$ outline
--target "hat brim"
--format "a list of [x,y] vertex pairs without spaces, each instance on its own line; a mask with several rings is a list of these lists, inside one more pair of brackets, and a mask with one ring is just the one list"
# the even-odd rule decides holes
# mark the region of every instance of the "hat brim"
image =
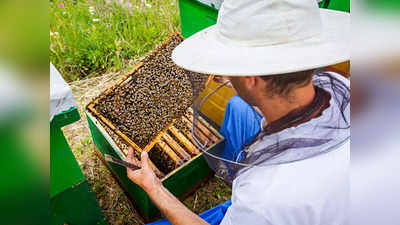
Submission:
[[185,40],[175,48],[172,54],[172,59],[178,66],[191,71],[208,74],[235,76],[249,76],[272,75],[302,71],[326,66],[335,64],[349,60],[350,56],[349,42],[350,20],[350,14],[333,10],[321,9],[322,33],[320,36],[289,43],[266,46],[236,46],[228,45],[220,41],[216,35],[216,24],[195,34]]

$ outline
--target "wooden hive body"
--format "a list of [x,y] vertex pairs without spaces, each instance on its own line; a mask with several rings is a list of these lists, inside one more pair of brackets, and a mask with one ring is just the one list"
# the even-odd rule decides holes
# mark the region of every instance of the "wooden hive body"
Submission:
[[[141,61],[136,67],[123,77],[112,87],[108,89],[90,103],[87,107],[86,113],[89,125],[98,155],[109,169],[116,180],[124,190],[128,197],[146,220],[152,218],[158,214],[158,210],[152,203],[146,193],[133,183],[126,176],[126,169],[119,166],[106,163],[103,158],[103,154],[109,154],[124,160],[128,154],[115,141],[116,138],[122,140],[128,145],[132,146],[137,153],[144,151],[151,151],[156,147],[162,150],[175,164],[177,167],[167,173],[163,172],[152,162],[153,169],[161,179],[164,186],[176,196],[182,198],[192,191],[208,176],[212,173],[207,164],[201,152],[196,146],[189,132],[179,129],[174,125],[175,119],[170,122],[159,134],[143,148],[142,148],[117,128],[114,124],[95,109],[95,105],[106,95],[112,92],[119,86],[132,79],[132,75],[144,64]],[[202,135],[200,137],[208,139],[207,150],[218,148],[223,148],[224,139],[213,126],[208,123],[206,118],[201,117],[201,121],[197,131]],[[184,115],[180,118],[189,129],[192,122],[192,109],[188,108]],[[168,40],[151,53],[152,54],[162,48],[169,41]]]

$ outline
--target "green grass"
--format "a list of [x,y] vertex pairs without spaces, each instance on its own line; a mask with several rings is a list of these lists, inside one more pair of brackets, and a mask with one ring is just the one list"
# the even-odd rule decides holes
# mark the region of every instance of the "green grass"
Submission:
[[[51,1],[49,5],[50,15],[50,60],[58,68],[68,82],[95,76],[106,72],[127,69],[132,66],[133,62],[143,56],[173,33],[180,30],[178,4],[177,0],[163,0],[145,1],[151,6],[142,8],[139,0],[131,0],[132,7],[117,3],[119,0],[111,0],[107,2],[103,0],[79,0],[75,1]],[[65,7],[59,7],[62,2]]]

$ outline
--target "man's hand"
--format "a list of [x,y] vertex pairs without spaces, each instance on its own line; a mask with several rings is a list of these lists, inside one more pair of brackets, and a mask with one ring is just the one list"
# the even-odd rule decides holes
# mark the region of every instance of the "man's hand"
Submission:
[[147,152],[143,151],[141,155],[141,162],[138,162],[135,157],[134,154],[132,147],[129,147],[129,152],[128,153],[127,160],[128,162],[138,166],[142,168],[138,170],[134,170],[127,168],[127,175],[130,180],[140,186],[144,191],[148,192],[160,186],[161,184],[160,180],[157,178],[150,165],[148,160],[148,156]]
[[206,225],[209,224],[192,212],[184,205],[173,195],[166,189],[162,186],[161,181],[157,178],[150,165],[148,160],[148,156],[147,152],[143,151],[141,155],[141,162],[137,162],[132,148],[130,146],[127,161],[142,168],[138,170],[132,170],[127,167],[127,175],[130,180],[137,184],[145,191],[155,204],[173,225],[185,225],[189,224],[194,225]]

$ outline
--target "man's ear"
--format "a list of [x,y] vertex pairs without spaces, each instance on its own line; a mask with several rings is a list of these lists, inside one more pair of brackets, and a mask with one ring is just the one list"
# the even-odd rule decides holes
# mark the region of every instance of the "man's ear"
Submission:
[[247,77],[242,77],[243,83],[247,89],[251,89],[255,88],[256,84],[256,77],[254,76],[245,76]]

